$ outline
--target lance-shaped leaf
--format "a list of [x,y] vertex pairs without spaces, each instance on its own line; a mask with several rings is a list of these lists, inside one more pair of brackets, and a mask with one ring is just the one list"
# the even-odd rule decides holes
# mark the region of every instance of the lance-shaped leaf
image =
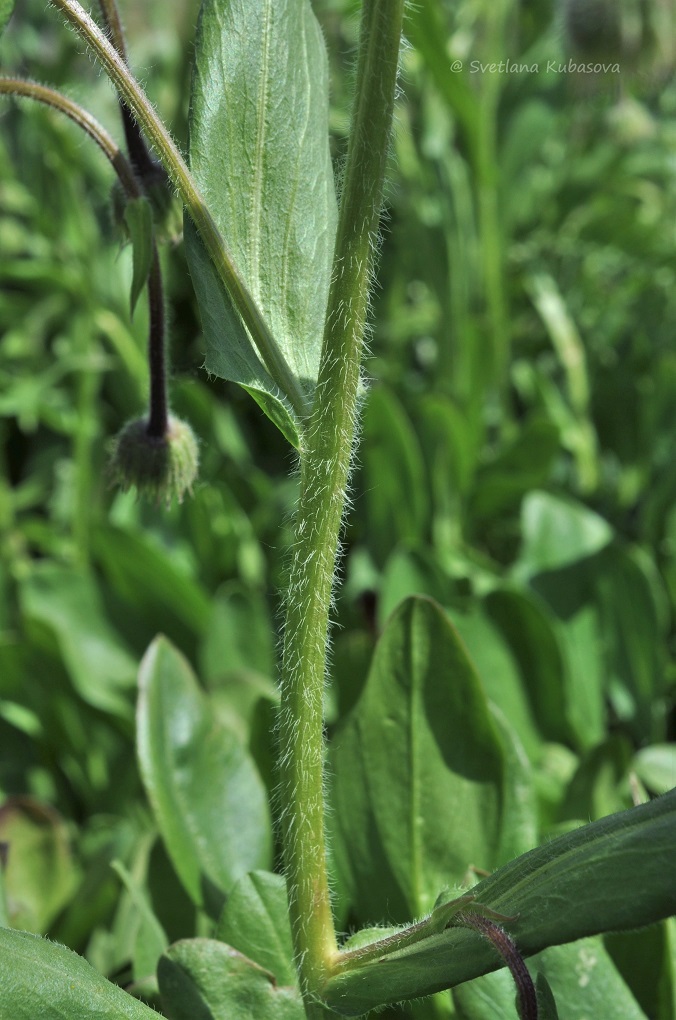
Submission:
[[218,723],[204,694],[199,689],[189,665],[165,638],[160,637],[151,645],[141,665],[138,716],[138,751],[142,777],[160,830],[177,873],[194,902],[214,913],[221,910],[224,895],[246,871],[268,865],[271,848],[270,816],[265,789],[254,763],[237,736]]
[[478,677],[458,634],[443,610],[428,598],[414,597],[402,602],[391,618],[376,649],[367,684],[359,701],[332,745],[334,850],[340,876],[362,921],[405,921],[430,910],[442,887],[461,882],[472,866],[490,870],[534,843],[533,833],[526,845],[518,834],[532,829],[520,816],[524,800],[523,777],[509,760],[513,753],[503,743]]
[[[204,0],[200,19],[192,94],[190,137],[190,167],[230,250],[239,273],[260,310],[301,391],[310,404],[317,376],[333,253],[337,212],[334,183],[328,141],[328,71],[323,37],[307,0]],[[207,348],[207,371],[246,386],[291,441],[297,441],[298,424],[292,410],[258,356],[193,228],[187,227],[186,250],[202,316]]]
[[[584,826],[515,859],[471,889],[477,902],[514,919],[507,926],[523,956],[600,932],[640,927],[676,913],[676,872],[673,866],[673,848],[676,843],[676,790],[649,803]],[[375,962],[336,974],[326,985],[322,994],[331,1008],[345,1016],[358,1016],[381,1004],[427,995],[471,979],[501,966],[492,947],[468,929],[454,926],[396,952],[391,941],[387,952]]]
[[158,1014],[95,971],[88,962],[67,948],[32,934],[0,928],[0,958],[3,964],[0,979],[0,1016],[17,1020],[90,1020],[157,1020]]
[[133,271],[130,300],[131,313],[133,314],[139,297],[149,275],[153,256],[153,226],[151,206],[147,198],[141,197],[127,201],[124,213],[124,217],[133,249]]

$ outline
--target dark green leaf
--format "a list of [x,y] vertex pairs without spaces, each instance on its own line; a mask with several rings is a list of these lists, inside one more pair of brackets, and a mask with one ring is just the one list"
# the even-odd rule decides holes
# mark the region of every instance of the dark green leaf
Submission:
[[201,938],[176,942],[159,961],[158,974],[164,1011],[171,1020],[304,1020],[305,1013],[299,992],[294,988],[277,985],[273,975],[222,942]]
[[663,633],[653,589],[640,558],[619,548],[611,547],[600,556],[597,588],[603,633],[606,639],[608,679],[606,685],[619,716],[632,721],[637,741],[654,739],[657,721],[657,732],[661,732],[655,709],[664,688]]
[[297,984],[285,881],[283,877],[269,872],[257,871],[244,876],[237,884],[229,897],[217,929],[217,938],[228,944],[258,965],[273,974],[278,984],[293,986]]
[[157,1020],[158,1014],[107,980],[93,969],[84,959],[66,948],[35,935],[0,928],[0,991],[2,1016],[15,1020],[72,1020]]
[[124,212],[124,218],[129,234],[133,249],[133,272],[130,297],[131,314],[133,315],[139,296],[149,276],[153,257],[153,222],[151,206],[147,198],[141,197],[127,201]]
[[270,817],[265,790],[255,765],[237,737],[215,720],[206,697],[199,689],[188,663],[164,637],[152,643],[141,665],[139,677],[138,750],[144,784],[173,865],[194,902],[212,911],[221,909],[223,896],[244,873],[268,865],[271,847]]
[[557,630],[557,622],[544,604],[528,593],[515,590],[496,590],[488,595],[484,604],[489,617],[496,624],[518,662],[522,684],[527,695],[542,737],[548,740],[565,742],[570,739],[571,732],[565,717],[566,670],[564,654]]
[[466,645],[486,693],[493,703],[498,706],[517,733],[532,761],[536,759],[542,745],[521,679],[510,650],[499,631],[476,603],[472,611],[464,613],[449,611],[449,615]]
[[617,969],[647,1016],[659,1020],[672,1020],[676,1014],[676,956],[674,938],[676,934],[676,920],[672,917],[662,922],[637,931],[615,933],[605,936],[604,944]]
[[[673,848],[676,837],[676,791],[646,804],[581,827],[512,861],[473,888],[477,901],[515,919],[506,925],[523,955],[603,931],[639,927],[676,913],[676,874],[673,868]],[[347,1016],[357,1016],[382,1003],[429,994],[497,968],[494,950],[476,935],[456,926],[357,970],[347,972],[330,980],[323,992],[331,1007]]]
[[556,1003],[553,993],[547,979],[543,973],[538,973],[535,984],[538,1004],[538,1020],[560,1020]]
[[[242,275],[302,391],[312,397],[317,376],[332,262],[337,211],[328,139],[328,74],[324,40],[308,1],[267,0],[254,4],[240,0],[208,0],[203,4],[197,41],[191,108],[190,166]],[[200,306],[207,345],[206,367],[210,372],[245,385],[289,438],[296,436],[297,421],[262,365],[192,229],[186,230],[186,248]]]
[[378,563],[382,564],[398,542],[415,542],[423,537],[428,515],[427,490],[422,454],[416,435],[404,409],[392,392],[379,386],[370,392],[364,418],[364,441],[362,454],[364,479],[366,518],[370,551]]
[[175,639],[181,630],[200,637],[206,630],[211,613],[211,603],[205,590],[199,583],[175,565],[165,549],[159,548],[142,535],[109,525],[94,532],[94,547],[97,560],[118,597],[123,601],[127,611],[133,610],[133,616],[144,623],[143,634],[152,628],[146,642],[163,626],[170,631]]
[[45,562],[35,567],[22,586],[21,596],[24,613],[50,630],[56,640],[59,650],[76,690],[87,703],[103,710],[126,716],[130,714],[130,704],[124,692],[133,686],[136,669],[136,663],[106,620],[98,591],[91,577],[60,566],[52,562]]
[[424,598],[412,598],[403,603],[392,617],[378,645],[363,695],[332,744],[334,848],[341,875],[353,895],[354,908],[363,920],[408,920],[429,910],[441,889],[462,880],[472,866],[490,869],[498,863],[507,776],[501,741],[476,673],[455,630],[441,608]]
[[525,493],[548,482],[553,461],[559,450],[559,432],[548,420],[537,418],[524,424],[514,441],[499,452],[494,459],[478,470],[468,512],[470,521],[475,522],[477,518],[494,517],[518,506]]

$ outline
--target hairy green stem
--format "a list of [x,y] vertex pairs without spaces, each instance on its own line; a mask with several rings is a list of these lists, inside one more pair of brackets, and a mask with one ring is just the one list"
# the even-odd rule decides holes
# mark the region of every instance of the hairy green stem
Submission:
[[283,840],[294,942],[308,1018],[317,1008],[311,998],[323,985],[336,959],[337,947],[330,902],[324,827],[323,742],[323,693],[332,588],[357,418],[358,388],[370,279],[378,228],[394,98],[404,0],[365,0],[362,15],[354,108],[340,210],[332,279],[315,402],[301,457],[301,489],[296,526],[296,538],[290,574],[282,675],[282,698],[279,729]]
[[181,197],[196,227],[220,277],[265,366],[298,415],[304,417],[308,412],[306,399],[268,327],[259,308],[239,272],[220,232],[198,189],[178,148],[140,86],[115,48],[77,0],[51,0],[85,41],[111,79],[123,101],[132,111]]
[[141,192],[129,163],[115,141],[99,123],[85,110],[67,97],[55,90],[27,80],[4,77],[0,79],[0,94],[28,98],[49,106],[64,114],[86,132],[99,147],[112,165],[128,198],[141,198]]

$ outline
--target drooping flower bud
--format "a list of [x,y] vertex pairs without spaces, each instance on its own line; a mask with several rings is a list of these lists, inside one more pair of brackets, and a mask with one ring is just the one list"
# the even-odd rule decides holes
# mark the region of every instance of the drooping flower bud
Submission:
[[190,426],[179,418],[169,415],[166,433],[160,436],[149,435],[147,418],[135,419],[127,423],[113,440],[109,468],[112,484],[119,486],[125,492],[135,486],[139,496],[144,496],[158,504],[163,502],[168,506],[176,499],[181,503],[185,492],[190,493],[198,472],[199,453],[197,440]]

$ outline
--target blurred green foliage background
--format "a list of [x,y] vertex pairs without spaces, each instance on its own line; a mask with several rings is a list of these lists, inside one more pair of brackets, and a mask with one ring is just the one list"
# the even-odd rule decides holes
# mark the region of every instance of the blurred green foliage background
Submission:
[[[356,704],[379,630],[402,596],[426,592],[446,607],[474,658],[488,694],[518,732],[538,789],[541,838],[676,786],[674,632],[676,585],[676,87],[669,34],[647,32],[643,51],[614,39],[621,72],[598,75],[546,68],[608,55],[608,39],[571,38],[564,25],[565,4],[546,0],[445,0],[409,10],[368,361],[369,386],[347,527],[327,709],[330,729]],[[9,921],[65,942],[119,981],[130,981],[130,948],[144,919],[132,889],[143,888],[169,939],[208,930],[176,879],[146,806],[132,747],[137,663],[157,632],[166,633],[196,667],[215,712],[247,742],[270,788],[281,595],[296,483],[286,443],[241,389],[204,376],[199,322],[179,237],[164,246],[173,365],[172,404],[201,438],[201,478],[192,499],[166,512],[110,490],[105,469],[108,438],[144,407],[146,309],[128,315],[131,254],[112,217],[110,168],[73,126],[37,105],[2,102],[0,141],[0,549],[0,838],[12,846],[6,877]],[[0,48],[1,71],[48,81],[77,98],[120,138],[114,93],[52,11],[21,1]],[[186,142],[191,49],[198,3],[122,3],[133,66],[180,143]],[[316,0],[332,66],[332,142],[338,174],[345,146],[358,7],[352,0]],[[632,988],[650,1016],[673,1017],[648,988]],[[608,940],[621,970],[631,955],[622,941]],[[502,61],[528,65],[529,70],[481,70]],[[125,886],[112,861],[121,861],[131,879]],[[657,29],[670,4],[654,4]]]

